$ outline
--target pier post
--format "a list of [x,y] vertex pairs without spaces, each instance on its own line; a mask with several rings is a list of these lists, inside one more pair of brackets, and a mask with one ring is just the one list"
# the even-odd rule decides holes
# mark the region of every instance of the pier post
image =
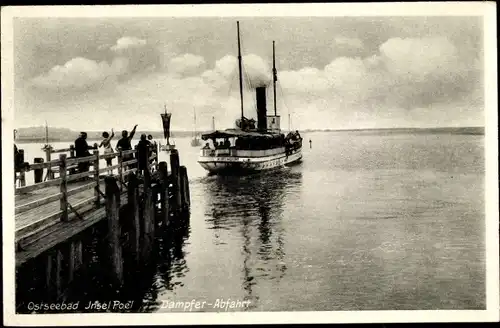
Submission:
[[111,266],[115,280],[121,284],[123,281],[123,269],[122,252],[120,239],[121,235],[121,231],[119,219],[120,199],[120,191],[117,184],[115,176],[105,176],[105,183],[106,207],[106,215],[108,223],[108,247],[110,254]]
[[70,284],[73,280],[77,271],[78,271],[82,264],[82,240],[75,240],[71,241],[67,244],[68,268],[68,281]]
[[168,186],[169,184],[167,163],[163,161],[159,163],[159,171],[161,187],[160,188],[160,193],[161,215],[162,224],[165,228],[169,223],[169,199]]
[[24,187],[26,184],[25,172],[26,172],[24,167],[20,169],[19,175],[20,187]]
[[180,210],[182,205],[181,200],[180,182],[179,165],[179,156],[177,150],[172,150],[171,154],[170,155],[170,162],[172,182],[173,188],[172,192],[173,196],[173,200],[174,206],[176,211]]
[[119,167],[118,168],[118,174],[120,182],[120,191],[124,190],[123,189],[123,157],[122,150],[119,150],[118,157],[117,159]]
[[52,280],[53,272],[53,257],[51,253],[52,252],[49,252],[46,257],[45,274],[45,287],[50,300],[53,294],[53,278]]
[[127,187],[129,212],[132,217],[131,228],[131,247],[135,257],[136,261],[139,259],[140,245],[140,232],[141,234],[140,225],[139,202],[138,179],[134,173],[130,172],[128,175],[128,189]]
[[180,166],[180,168],[179,173],[181,182],[180,187],[181,185],[181,190],[182,202],[181,200],[183,210],[189,209],[190,205],[189,184],[187,172],[187,168],[184,166]]
[[151,183],[151,178],[149,170],[149,165],[144,171],[144,184],[143,188],[144,196],[144,207],[143,211],[144,227],[144,235],[148,235],[154,231],[154,210],[153,193]]
[[55,284],[55,293],[56,301],[61,296],[62,292],[62,263],[63,257],[62,259],[62,254],[60,249],[57,249],[56,252],[55,274],[54,280]]
[[75,254],[75,270],[77,270],[82,266],[83,262],[83,245],[82,240],[78,240],[74,242]]
[[94,190],[95,202],[96,206],[100,206],[100,195],[99,190],[100,184],[100,180],[99,175],[100,177],[99,170],[99,152],[98,150],[94,150],[93,154],[95,158],[93,163],[94,169],[94,180],[96,185]]
[[67,192],[67,171],[66,154],[60,154],[59,158],[60,158],[59,172],[61,181],[60,182],[60,190],[61,194],[60,203],[60,210],[62,211],[61,220],[64,221],[68,221],[68,215]]
[[[47,145],[46,149],[45,147],[46,158],[46,162],[50,162],[51,160],[51,153],[52,147],[49,145]],[[54,178],[54,174],[50,166],[47,169],[47,174],[46,176],[47,180],[50,180]]]
[[74,277],[75,271],[76,271],[76,267],[75,254],[76,256],[75,242],[71,241],[67,244],[68,251],[68,255],[67,253],[68,259],[68,282],[71,283]]
[[[34,172],[34,183],[39,183],[43,181],[43,168],[39,168],[41,169],[35,169]],[[34,162],[35,164],[44,163],[44,159],[42,158],[36,157],[38,158],[34,158]]]

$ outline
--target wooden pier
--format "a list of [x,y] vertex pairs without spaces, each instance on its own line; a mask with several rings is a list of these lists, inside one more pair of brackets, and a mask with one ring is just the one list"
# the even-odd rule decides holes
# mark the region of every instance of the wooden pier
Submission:
[[[189,209],[190,202],[188,177],[186,168],[180,165],[178,150],[170,151],[170,164],[158,161],[158,149],[142,153],[137,150],[121,151],[111,154],[100,154],[96,149],[91,156],[78,158],[74,157],[74,147],[64,149],[47,149],[46,161],[39,159],[34,163],[17,171],[17,178],[21,186],[15,189],[15,223],[16,267],[20,267],[30,260],[41,257],[46,261],[47,290],[56,290],[55,295],[61,295],[60,287],[70,282],[83,262],[82,241],[75,237],[105,219],[107,227],[105,242],[109,251],[110,269],[117,283],[123,282],[123,252],[128,251],[139,261],[142,253],[147,252],[156,227],[167,228],[174,220],[180,220]],[[99,167],[99,160],[113,158],[118,161],[115,165],[108,167]],[[30,171],[35,175],[34,184],[26,185],[25,178]],[[51,154],[59,153],[58,159],[52,159]],[[145,168],[139,169],[139,163],[147,163]],[[84,167],[86,162],[87,168],[81,172],[76,169]],[[128,218],[120,216],[125,210]],[[124,235],[128,245],[123,244]],[[63,265],[67,273],[63,276]]]

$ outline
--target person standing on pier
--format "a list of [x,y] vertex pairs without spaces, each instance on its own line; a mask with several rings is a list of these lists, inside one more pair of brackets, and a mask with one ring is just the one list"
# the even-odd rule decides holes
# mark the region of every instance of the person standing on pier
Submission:
[[153,152],[158,158],[158,151],[157,153],[158,147],[157,142],[154,140],[151,134],[149,134],[147,138],[151,145],[152,150],[152,154]]
[[[108,132],[104,132],[102,133],[102,137],[104,138],[99,146],[100,149],[100,147],[104,147],[104,154],[111,154],[114,152],[112,147],[111,144],[111,140],[114,136],[114,132],[112,128],[111,130],[111,137]],[[113,166],[112,165],[112,158],[110,157],[111,158],[106,158],[107,167]],[[108,170],[109,174],[112,174],[112,170]]]
[[[122,133],[122,138],[118,141],[117,145],[117,149],[121,150],[122,151],[132,150],[131,141],[135,133],[136,129],[138,125],[136,124],[129,135],[127,130],[123,130]],[[122,157],[123,162],[129,161],[133,159],[133,155],[131,154],[127,154]]]
[[[85,132],[81,132],[79,136],[75,141],[75,157],[79,158],[80,157],[84,157],[91,156],[90,152],[87,150],[90,148],[87,143],[86,138],[87,140],[87,133]],[[78,167],[79,173],[85,172],[89,171],[90,162],[82,162],[78,163]]]
[[151,150],[152,146],[151,142],[147,139],[146,134],[142,134],[140,138],[140,140],[138,144],[137,149],[138,157],[137,155],[138,163],[138,172],[144,175],[143,171],[148,170],[149,165],[149,158],[152,152]]

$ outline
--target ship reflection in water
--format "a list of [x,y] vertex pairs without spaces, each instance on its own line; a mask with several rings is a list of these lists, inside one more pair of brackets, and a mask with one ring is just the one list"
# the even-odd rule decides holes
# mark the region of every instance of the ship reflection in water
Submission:
[[[284,261],[285,252],[284,248],[285,240],[283,224],[284,214],[284,206],[291,205],[296,192],[300,189],[302,181],[302,174],[299,170],[287,169],[241,177],[231,176],[218,176],[210,177],[211,181],[205,185],[208,202],[206,208],[206,216],[211,217],[207,221],[215,239],[215,244],[220,243],[220,236],[223,231],[228,231],[232,235],[225,238],[231,240],[237,239],[241,240],[242,267],[242,285],[245,300],[250,300],[252,305],[248,309],[254,309],[258,306],[265,306],[266,299],[258,299],[262,289],[271,281],[278,282],[286,273],[287,267]],[[259,289],[259,293],[255,293],[255,289]]]

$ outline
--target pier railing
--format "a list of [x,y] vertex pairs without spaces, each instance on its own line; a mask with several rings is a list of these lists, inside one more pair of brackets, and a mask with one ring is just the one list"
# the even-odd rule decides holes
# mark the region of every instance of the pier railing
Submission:
[[[98,207],[102,205],[104,194],[102,190],[104,178],[115,170],[119,171],[116,177],[120,186],[120,193],[127,186],[125,177],[132,172],[137,173],[138,156],[149,156],[146,169],[149,177],[151,172],[158,170],[158,164],[157,151],[141,155],[137,149],[105,154],[99,154],[99,150],[94,150],[92,156],[68,158],[64,152],[71,151],[71,148],[65,149],[52,150],[51,153],[59,153],[59,159],[41,163],[30,164],[28,169],[21,171],[23,180],[27,171],[33,171],[35,176],[35,183],[27,186],[23,183],[15,191],[16,197],[28,196],[48,187],[59,186],[58,192],[15,207],[15,214],[17,215],[59,200],[59,209],[48,215],[38,217],[27,225],[16,230],[16,242],[19,236],[25,236],[28,231],[55,221],[59,217],[61,221],[68,221],[68,214],[71,210],[78,217],[78,211],[88,205],[93,204]],[[93,196],[79,201],[75,204],[71,204],[67,199],[71,196],[89,189],[94,189]],[[118,163],[112,166],[100,167],[100,159],[118,158]],[[71,189],[71,182],[85,182]],[[40,182],[44,169],[47,173],[46,180]],[[59,173],[58,177],[54,176],[55,171]],[[46,191],[40,191],[41,196]]]

